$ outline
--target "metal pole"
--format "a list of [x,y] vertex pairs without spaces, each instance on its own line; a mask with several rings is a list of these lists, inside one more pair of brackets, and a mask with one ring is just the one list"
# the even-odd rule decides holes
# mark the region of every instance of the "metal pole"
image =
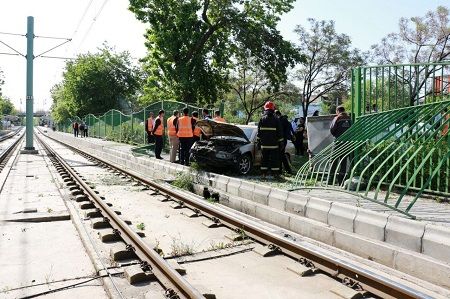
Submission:
[[27,62],[26,75],[26,143],[25,150],[34,150],[33,141],[33,64],[34,56],[33,52],[34,30],[34,18],[31,16],[27,16],[27,35],[26,33],[27,40],[27,53],[26,58]]

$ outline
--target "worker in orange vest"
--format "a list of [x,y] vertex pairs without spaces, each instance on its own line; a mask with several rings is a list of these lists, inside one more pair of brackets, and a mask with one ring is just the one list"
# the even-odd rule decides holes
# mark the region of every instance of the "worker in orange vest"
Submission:
[[160,110],[158,114],[158,118],[155,120],[154,127],[152,133],[155,139],[155,155],[156,159],[162,159],[161,154],[163,146],[164,125],[164,110]]
[[199,141],[202,132],[200,128],[196,126],[196,123],[199,121],[198,116],[198,112],[193,112],[192,115],[192,117],[195,121],[195,125],[193,133],[193,142]]
[[150,112],[149,114],[149,118],[146,120],[145,125],[145,130],[147,134],[147,143],[150,144],[154,143],[155,142],[154,137],[152,134],[152,133],[154,126],[154,121],[153,112]]
[[217,122],[224,122],[225,124],[226,120],[220,116],[220,111],[215,111],[215,116],[213,120]]
[[170,162],[173,162],[172,163],[176,161],[176,156],[179,149],[179,139],[177,135],[175,123],[178,121],[179,113],[179,111],[175,110],[174,110],[172,116],[168,118],[167,123],[169,141],[170,151]]
[[195,124],[195,120],[191,118],[188,114],[189,114],[189,109],[184,107],[183,112],[183,116],[177,119],[176,127],[177,135],[179,139],[180,143],[180,164],[188,166],[189,164],[189,152],[192,145],[193,133]]

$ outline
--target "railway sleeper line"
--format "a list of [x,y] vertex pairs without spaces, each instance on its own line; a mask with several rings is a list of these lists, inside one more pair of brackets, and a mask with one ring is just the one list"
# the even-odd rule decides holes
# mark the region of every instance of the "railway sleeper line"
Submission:
[[[125,245],[116,245],[111,251],[112,258],[116,261],[126,259],[139,259],[142,272],[127,273],[130,275],[135,275],[138,277],[127,277],[132,280],[156,278],[165,290],[165,297],[170,298],[204,298],[203,294],[193,287],[152,248],[150,247],[141,240],[141,236],[129,227],[130,222],[119,217],[120,212],[114,211],[111,207],[112,205],[106,202],[104,197],[100,197],[97,191],[87,183],[85,178],[67,164],[62,157],[53,150],[40,138],[36,135],[39,141],[47,153],[48,156],[63,180],[66,187],[68,187],[75,199],[83,210],[94,209],[94,216],[100,216],[100,218],[92,218],[92,228],[96,229],[113,227],[112,233],[100,237],[106,242],[114,240],[122,240]],[[90,211],[84,215],[92,215]]]
[[[402,298],[432,298],[427,295],[395,281],[341,260],[333,259],[319,252],[314,252],[308,248],[291,240],[289,235],[281,236],[265,231],[251,223],[246,222],[232,215],[216,210],[208,205],[190,196],[183,195],[182,192],[143,177],[133,172],[119,168],[105,160],[53,139],[54,140],[91,161],[115,174],[137,186],[150,190],[156,195],[164,195],[164,201],[173,201],[173,208],[187,208],[191,210],[193,217],[201,215],[210,219],[209,227],[225,226],[230,228],[236,232],[236,238],[249,237],[265,245],[259,253],[264,256],[270,256],[282,253],[293,258],[310,270],[305,275],[311,274],[322,271],[339,280],[345,285],[364,294],[368,292],[381,297]],[[55,153],[50,152],[53,161],[61,164],[57,169],[74,196],[76,201],[81,203],[80,207],[87,209],[85,216],[95,218],[103,218],[98,221],[93,222],[93,227],[106,227],[113,226],[111,233],[101,236],[102,240],[108,241],[122,239],[127,244],[122,251],[118,251],[117,257],[125,256],[136,251],[129,237],[123,238],[121,231],[112,225],[111,218],[115,221],[120,212],[114,211],[112,216],[111,209],[97,193],[78,175],[76,170],[67,171],[70,167],[66,163],[59,161],[60,157]],[[140,264],[144,272],[154,268],[143,258]],[[168,288],[168,295],[174,295],[173,288]],[[88,196],[94,199],[97,203],[88,202]],[[198,291],[196,296],[203,297]],[[121,219],[122,225],[128,225]],[[73,179],[74,173],[78,179]],[[80,188],[86,190],[81,192]]]

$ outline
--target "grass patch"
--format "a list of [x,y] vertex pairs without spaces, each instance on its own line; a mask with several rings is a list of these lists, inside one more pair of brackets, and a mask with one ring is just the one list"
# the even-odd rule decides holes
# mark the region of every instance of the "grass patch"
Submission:
[[180,174],[179,174],[176,179],[172,182],[172,185],[179,188],[190,192],[194,192],[194,188],[193,179],[188,172],[184,172]]
[[137,229],[142,231],[145,230],[145,224],[141,222],[142,223],[140,223],[136,225]]

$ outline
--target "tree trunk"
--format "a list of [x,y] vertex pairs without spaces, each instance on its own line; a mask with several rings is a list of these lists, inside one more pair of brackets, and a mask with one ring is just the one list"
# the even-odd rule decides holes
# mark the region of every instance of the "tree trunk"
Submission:
[[250,111],[247,115],[245,123],[247,126],[248,124],[249,123],[254,112],[253,110],[251,113]]

